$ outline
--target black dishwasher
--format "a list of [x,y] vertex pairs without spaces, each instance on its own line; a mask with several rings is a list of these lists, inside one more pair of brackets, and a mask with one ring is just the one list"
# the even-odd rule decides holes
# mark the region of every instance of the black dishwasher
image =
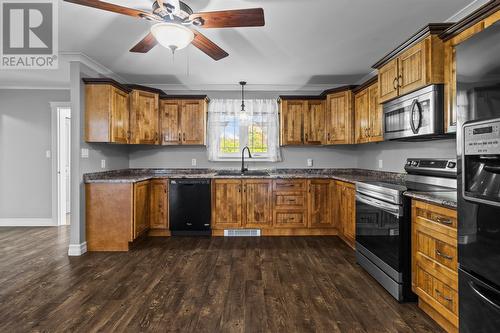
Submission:
[[209,179],[171,179],[169,186],[169,204],[170,228],[172,235],[211,235],[210,221],[211,219],[211,183]]

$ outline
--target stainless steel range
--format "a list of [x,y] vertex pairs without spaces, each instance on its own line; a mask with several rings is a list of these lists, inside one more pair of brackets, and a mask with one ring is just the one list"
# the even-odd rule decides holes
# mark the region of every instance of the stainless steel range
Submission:
[[405,166],[406,173],[402,179],[384,180],[358,183],[356,187],[356,254],[357,262],[371,275],[394,297],[399,301],[415,301],[416,297],[411,290],[411,199],[403,195],[405,191],[424,192],[448,192],[452,195],[456,195],[456,159],[408,159]]

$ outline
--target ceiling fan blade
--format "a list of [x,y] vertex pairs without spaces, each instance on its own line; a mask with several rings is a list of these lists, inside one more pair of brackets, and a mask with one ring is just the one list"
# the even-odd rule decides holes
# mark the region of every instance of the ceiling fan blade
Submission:
[[262,8],[255,8],[251,9],[231,10],[221,11],[194,13],[188,19],[193,20],[200,18],[203,23],[200,27],[207,28],[219,28],[240,27],[263,26],[265,25],[264,12]]
[[212,58],[217,61],[224,58],[228,56],[229,54],[218,46],[213,42],[205,36],[196,30],[192,30],[195,35],[194,40],[193,38],[192,44],[199,49]]
[[85,6],[99,9],[116,13],[129,16],[157,21],[162,20],[154,14],[143,11],[117,5],[110,3],[104,2],[97,0],[64,0],[64,1]]
[[144,38],[131,49],[130,48],[130,52],[139,53],[145,53],[149,52],[152,48],[156,46],[158,43],[156,39],[153,35],[152,33],[148,33]]

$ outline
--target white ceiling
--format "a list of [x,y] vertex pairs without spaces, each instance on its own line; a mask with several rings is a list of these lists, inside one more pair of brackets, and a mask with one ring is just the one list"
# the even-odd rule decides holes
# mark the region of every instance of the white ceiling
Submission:
[[[318,89],[339,84],[353,84],[371,71],[370,66],[389,51],[426,24],[432,22],[443,22],[464,8],[472,0],[260,0],[185,0],[196,11],[203,11],[260,7],[264,8],[266,27],[219,29],[200,29],[203,33],[228,52],[231,56],[216,62],[192,46],[177,52],[174,59],[167,49],[158,46],[146,54],[134,54],[127,51],[149,31],[150,22],[60,1],[60,51],[82,53],[108,68],[129,82],[160,85],[165,88],[180,89],[228,89],[237,86],[237,81],[246,80],[251,85],[279,90]],[[61,71],[48,75],[38,72],[0,72],[0,86],[29,80],[49,85],[50,80],[61,85],[68,76],[67,65],[63,63]],[[151,0],[137,0],[119,1],[109,1],[137,8],[146,8]]]

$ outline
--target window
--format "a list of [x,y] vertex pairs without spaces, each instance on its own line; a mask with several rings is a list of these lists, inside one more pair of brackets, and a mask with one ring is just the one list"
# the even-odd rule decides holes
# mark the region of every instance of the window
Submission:
[[209,159],[212,161],[232,161],[241,159],[241,152],[244,147],[248,146],[252,154],[252,160],[257,161],[278,161],[280,158],[279,154],[278,127],[278,108],[276,100],[245,100],[245,111],[241,112],[241,100],[227,100],[217,99],[211,101],[209,107],[208,129],[209,139]]

